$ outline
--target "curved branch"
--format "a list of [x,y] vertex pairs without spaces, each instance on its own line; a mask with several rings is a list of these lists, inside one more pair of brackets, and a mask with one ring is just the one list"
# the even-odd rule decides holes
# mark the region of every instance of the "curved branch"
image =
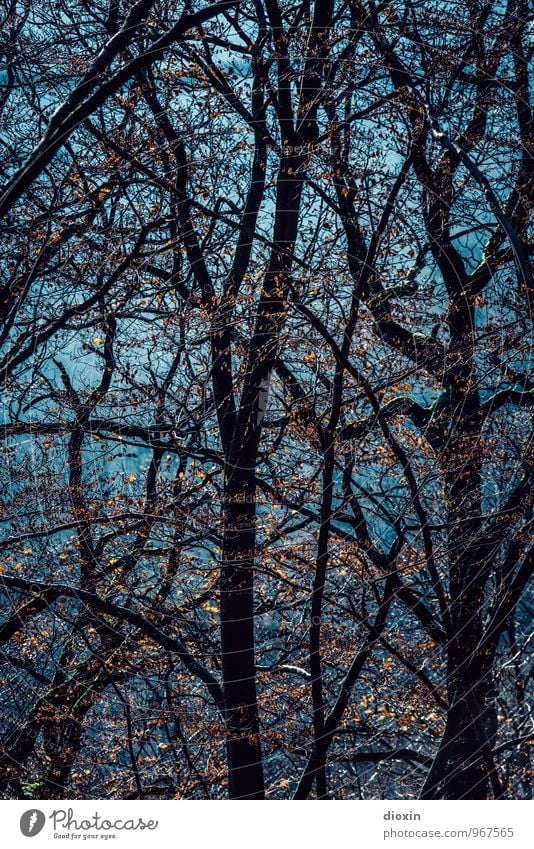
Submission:
[[192,655],[180,639],[167,635],[147,619],[131,609],[103,599],[95,592],[89,592],[66,584],[56,583],[50,584],[39,581],[31,581],[13,576],[4,575],[0,576],[0,585],[16,589],[39,596],[45,596],[50,603],[61,596],[77,600],[90,608],[128,623],[139,630],[163,648],[178,656],[188,671],[205,685],[220,713],[224,716],[224,707],[222,689],[214,675]]

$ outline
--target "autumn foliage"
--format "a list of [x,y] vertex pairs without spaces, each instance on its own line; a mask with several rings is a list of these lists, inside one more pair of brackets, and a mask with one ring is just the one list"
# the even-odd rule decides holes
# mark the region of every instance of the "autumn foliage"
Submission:
[[532,607],[532,230],[534,132],[528,0],[360,0],[193,0],[9,0],[2,6],[0,92],[0,329],[2,394],[0,592],[0,792],[4,798],[526,798],[530,796],[529,630]]

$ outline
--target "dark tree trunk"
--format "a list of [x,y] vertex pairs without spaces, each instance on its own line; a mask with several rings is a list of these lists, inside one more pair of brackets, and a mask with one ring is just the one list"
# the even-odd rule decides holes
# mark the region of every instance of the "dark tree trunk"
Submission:
[[223,548],[223,566],[220,585],[221,631],[223,685],[227,731],[227,746],[229,770],[229,796],[233,799],[263,799],[264,787],[255,678],[253,586],[255,534],[255,493],[254,470],[237,467],[228,477],[225,495],[225,534]]
[[256,531],[256,469],[263,416],[267,402],[270,378],[275,363],[281,328],[285,319],[293,248],[295,243],[302,190],[302,179],[295,176],[304,161],[302,157],[288,157],[282,161],[278,177],[274,237],[275,248],[271,254],[249,352],[247,373],[228,451],[225,487],[223,558],[220,583],[221,609],[221,641],[225,710],[228,738],[227,743],[230,799],[264,799],[264,783],[259,730],[254,651],[254,574]]
[[[488,668],[480,669],[478,674],[469,671],[471,664],[456,657],[453,662],[449,662],[449,705],[444,733],[436,756],[425,782],[420,798],[461,800],[497,798],[501,795],[498,775],[492,755],[492,746],[496,735],[497,723],[493,684]],[[462,674],[459,670],[463,666],[466,671]]]
[[[482,452],[480,401],[477,392],[472,389],[474,371],[470,357],[465,354],[463,362],[453,354],[453,366],[449,369],[447,387],[450,403],[443,415],[449,417],[451,435],[443,449],[443,466],[448,505],[449,534],[448,545],[449,577],[449,612],[447,626],[447,684],[449,704],[445,728],[439,749],[422,791],[421,798],[478,799],[498,798],[501,793],[499,779],[492,753],[497,724],[492,672],[494,653],[483,644],[483,617],[489,566],[488,552],[482,542],[481,482]],[[460,340],[469,339],[468,327],[473,326],[473,314],[463,316],[456,328]]]

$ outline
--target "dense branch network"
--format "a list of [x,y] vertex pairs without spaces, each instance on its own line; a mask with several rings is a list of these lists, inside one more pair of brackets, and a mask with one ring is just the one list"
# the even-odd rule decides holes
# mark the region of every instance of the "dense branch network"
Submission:
[[531,270],[534,141],[527,0],[496,3],[409,0],[346,2],[107,0],[10,0],[0,30],[5,61],[0,98],[1,195],[0,372],[3,381],[2,466],[0,757],[4,798],[528,798],[531,792],[529,769],[531,667],[532,487]]

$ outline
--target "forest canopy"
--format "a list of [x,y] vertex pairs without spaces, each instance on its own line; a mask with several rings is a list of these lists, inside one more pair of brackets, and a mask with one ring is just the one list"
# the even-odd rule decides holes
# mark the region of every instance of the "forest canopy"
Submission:
[[2,381],[0,559],[0,793],[3,798],[505,799],[530,797],[532,567],[532,206],[533,202],[532,7],[528,0],[221,0],[4,0],[0,10],[0,372]]

